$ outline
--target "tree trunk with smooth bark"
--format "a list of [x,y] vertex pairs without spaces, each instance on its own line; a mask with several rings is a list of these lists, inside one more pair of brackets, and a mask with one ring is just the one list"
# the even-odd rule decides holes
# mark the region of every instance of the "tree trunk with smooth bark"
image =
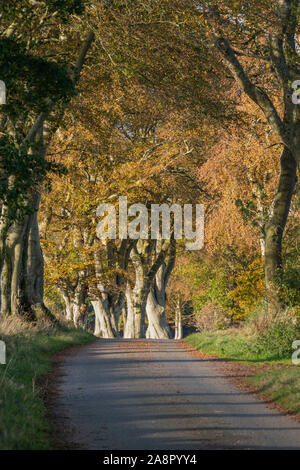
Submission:
[[[29,209],[33,212],[26,215],[16,214],[16,221],[7,223],[4,206],[3,210],[0,230],[1,246],[0,276],[1,290],[1,314],[8,315],[20,315],[31,321],[42,315],[55,322],[55,318],[46,307],[43,301],[44,277],[44,264],[39,235],[38,223],[37,219],[41,194],[42,182],[40,176],[36,175],[37,180],[35,189],[28,191]],[[55,102],[48,102],[49,111],[40,113],[24,139],[21,145],[30,152],[37,152],[45,159],[48,144],[56,130],[56,127],[52,133],[44,130],[46,121],[55,106]],[[74,85],[78,83],[86,55],[94,39],[94,34],[90,31],[81,49],[71,78]],[[64,109],[60,115],[63,116]],[[13,188],[13,177],[11,184]],[[43,142],[47,140],[47,145]]]
[[59,288],[59,290],[64,300],[65,304],[65,317],[67,321],[73,321],[73,304],[72,300],[73,296],[73,292],[65,288]]
[[43,288],[44,264],[39,235],[37,216],[40,200],[40,194],[35,193],[32,197],[31,208],[33,214],[26,215],[21,219],[11,224],[5,236],[4,249],[4,257],[1,275],[1,313],[4,315],[21,315],[30,320],[35,320],[38,316],[43,315],[54,321],[54,316],[50,313],[44,304],[43,299]]
[[169,273],[167,265],[164,262],[159,269],[153,281],[147,300],[146,310],[148,321],[148,326],[146,334],[146,337],[150,339],[168,339],[171,337],[170,330],[166,316],[166,288],[169,277]]
[[[266,87],[258,86],[247,70],[247,63],[253,68],[250,58],[246,64],[240,61],[240,56],[244,54],[251,58],[251,43],[245,41],[233,47],[229,30],[219,34],[216,27],[213,33],[216,47],[236,82],[247,96],[262,110],[269,125],[283,147],[280,166],[280,179],[277,191],[267,220],[264,227],[265,243],[265,276],[268,299],[272,304],[274,297],[276,302],[276,291],[278,287],[277,279],[282,267],[282,241],[285,228],[297,179],[296,175],[297,165],[300,160],[300,106],[293,101],[292,96],[293,92],[292,83],[299,78],[298,63],[299,54],[298,54],[296,38],[298,21],[296,4],[288,0],[277,0],[274,4],[276,14],[272,23],[266,32],[266,49],[265,54],[269,62],[268,66],[271,77],[278,87],[281,98],[279,106],[275,102]],[[222,12],[217,8],[210,10],[207,16],[222,27]],[[258,66],[258,61],[253,54],[253,59]],[[237,52],[238,48],[246,50]]]
[[145,295],[143,283],[143,279],[141,277],[140,279],[133,288],[127,286],[126,290],[127,312],[127,316],[123,334],[124,338],[132,339],[145,337],[145,330],[146,308],[147,295]]
[[293,195],[297,180],[297,166],[295,158],[289,150],[285,148],[283,151],[281,158],[281,171],[278,189],[270,213],[269,219],[265,225],[265,277],[267,287],[271,289],[275,284],[276,277],[280,276],[280,272],[282,265],[282,241],[284,230],[285,229]]
[[101,299],[91,300],[95,315],[95,326],[94,335],[101,338],[114,338],[117,336],[116,327],[114,323],[114,319],[112,317],[106,302]]
[[[169,260],[164,272],[164,285],[160,285],[158,277],[158,288],[154,295],[159,297],[154,297],[154,302],[166,303],[163,299],[168,279],[174,264],[176,249],[175,240],[170,240],[139,240],[137,244],[132,249],[130,253],[130,257],[134,271],[134,284],[132,287],[129,281],[126,288],[127,310],[127,317],[124,332],[124,338],[144,338],[146,335],[146,324],[145,326],[147,301],[152,284],[159,270],[164,264],[165,258],[169,255]],[[161,310],[155,303],[151,305],[149,300],[148,308],[149,312],[148,322],[150,322],[150,328],[147,334],[153,336],[166,334],[167,329],[164,323],[164,314]],[[161,295],[157,293],[161,288]],[[150,312],[150,306],[153,307]]]
[[178,299],[176,304],[175,313],[175,334],[174,338],[175,340],[182,339],[183,335],[182,320],[182,313],[180,299]]

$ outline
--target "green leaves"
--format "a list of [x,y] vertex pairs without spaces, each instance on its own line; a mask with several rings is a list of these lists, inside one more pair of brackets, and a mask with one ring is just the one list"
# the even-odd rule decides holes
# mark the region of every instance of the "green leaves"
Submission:
[[47,100],[60,100],[67,101],[74,93],[74,88],[65,66],[48,61],[38,56],[31,55],[26,52],[26,48],[24,42],[18,42],[13,38],[2,38],[0,41],[0,61],[1,79],[5,82],[7,90],[7,105],[3,109],[10,118],[14,119],[18,118],[20,113],[25,114],[34,111],[38,113],[47,109]]
[[[9,219],[18,218],[29,211],[28,198],[46,180],[49,171],[62,171],[62,165],[50,164],[45,158],[45,152],[41,141],[36,147],[30,142],[31,148],[23,146],[24,139],[41,112],[48,114],[55,102],[55,111],[50,115],[51,125],[60,115],[60,111],[75,93],[74,84],[66,65],[69,44],[64,44],[63,33],[73,29],[65,25],[71,14],[80,15],[84,12],[85,1],[81,0],[9,0],[3,7],[0,30],[0,79],[6,84],[7,96],[6,104],[0,107],[1,136],[0,143],[0,203],[6,207],[6,215]],[[77,43],[75,38],[74,47]]]

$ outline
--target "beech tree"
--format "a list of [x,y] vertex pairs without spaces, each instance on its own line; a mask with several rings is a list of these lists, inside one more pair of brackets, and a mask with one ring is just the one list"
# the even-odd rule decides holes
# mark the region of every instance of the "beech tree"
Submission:
[[299,106],[292,101],[293,90],[292,85],[299,76],[299,59],[297,39],[299,33],[298,10],[298,1],[290,0],[280,0],[270,3],[262,0],[257,2],[221,2],[196,2],[196,7],[208,26],[208,36],[213,48],[219,53],[235,81],[246,95],[255,103],[265,116],[269,130],[277,137],[277,145],[282,148],[280,163],[280,177],[276,193],[269,210],[268,219],[264,225],[265,245],[265,275],[267,285],[272,288],[282,264],[282,240],[297,179],[296,173],[299,160]]
[[113,240],[108,240],[104,246],[104,250],[94,250],[95,264],[95,279],[96,277],[95,287],[90,286],[90,297],[94,309],[96,321],[94,335],[107,338],[119,337],[119,321],[124,304],[125,296],[125,290],[127,281],[126,274],[130,254],[132,247],[132,242],[128,240],[117,241]]
[[[124,330],[124,338],[140,338],[145,337],[158,339],[169,337],[169,333],[165,313],[165,291],[168,279],[171,273],[174,263],[175,254],[176,250],[174,240],[144,240],[140,239],[130,252],[130,257],[134,273],[132,286],[129,278],[126,289],[127,309],[126,320]],[[145,329],[146,309],[147,307],[148,326],[147,333]],[[167,252],[170,257],[166,262]]]
[[205,231],[206,235],[206,248],[209,252],[217,255],[221,247],[237,245],[242,250],[259,253],[263,258],[265,254],[265,241],[264,226],[268,219],[269,209],[275,194],[279,179],[278,161],[280,160],[280,150],[276,145],[276,140],[272,134],[266,136],[265,129],[266,124],[261,118],[260,111],[256,109],[254,104],[248,101],[245,96],[241,96],[236,88],[233,91],[239,101],[243,119],[243,123],[232,123],[229,129],[223,129],[218,134],[217,142],[207,150],[207,161],[198,169],[198,175],[207,192],[214,196],[207,203]]
[[[43,2],[13,2],[5,7],[2,14],[1,37],[1,71],[8,90],[7,103],[2,114],[2,139],[1,154],[4,170],[2,179],[1,250],[1,313],[6,314],[20,314],[29,319],[35,319],[37,306],[52,319],[43,302],[43,259],[39,241],[37,217],[44,178],[52,165],[46,161],[47,146],[59,123],[59,119],[77,84],[87,53],[93,40],[93,34],[89,32],[71,72],[61,62],[57,45],[64,31],[65,22],[73,13],[82,14],[84,4],[80,1],[70,1],[63,3],[50,0]],[[46,59],[49,52],[53,54],[54,60]]]
[[[99,29],[96,33],[94,58],[91,65],[93,72],[83,76],[82,83],[84,87],[67,115],[68,123],[76,121],[76,125],[67,126],[68,145],[77,149],[70,152],[66,147],[66,156],[63,160],[68,167],[69,175],[62,177],[62,182],[45,199],[46,211],[53,211],[53,207],[64,207],[63,216],[60,209],[55,217],[57,225],[61,217],[69,222],[63,225],[66,232],[76,230],[76,224],[84,227],[86,218],[86,229],[91,235],[82,237],[91,241],[84,247],[92,274],[88,280],[90,297],[96,313],[96,335],[118,336],[118,317],[122,306],[128,261],[124,261],[132,247],[110,241],[101,245],[95,238],[95,211],[100,202],[117,203],[118,195],[126,195],[129,203],[138,201],[149,206],[150,202],[160,203],[178,200],[178,194],[183,202],[194,202],[202,193],[194,175],[196,165],[204,158],[201,152],[202,130],[203,126],[194,119],[196,113],[204,116],[203,101],[207,102],[210,94],[212,102],[215,98],[212,91],[204,88],[203,81],[194,77],[198,71],[198,62],[194,63],[185,53],[185,42],[174,53],[186,61],[187,67],[179,72],[174,56],[167,65],[163,63],[167,56],[165,32],[175,39],[175,26],[168,31],[158,23],[148,24],[152,28],[151,41],[159,47],[163,37],[162,57],[157,63],[153,62],[152,74],[157,84],[145,80],[142,75],[142,68],[136,69],[136,61],[132,62],[132,48],[135,48],[140,60],[144,60],[151,51],[150,44],[144,44],[141,49],[140,36],[146,25],[125,22],[129,12],[120,12],[121,24],[115,15],[118,11],[117,6],[115,10],[94,10],[94,21],[99,21]],[[130,44],[126,44],[121,40],[120,29],[127,34],[135,28],[139,36]],[[176,81],[176,100],[166,91],[172,76]],[[57,144],[52,150],[58,154],[54,161],[60,160],[61,150]],[[167,82],[162,90],[159,86],[158,74]],[[74,237],[65,234],[70,244],[74,243]],[[62,192],[63,188],[68,188],[66,201]],[[51,253],[46,243],[47,258],[51,259]],[[119,248],[127,253],[126,257],[120,256]],[[196,92],[201,99],[192,101]],[[51,237],[51,241],[56,245],[57,237]],[[145,334],[143,325],[138,334]],[[101,317],[107,318],[101,327]],[[154,58],[159,59],[157,53],[153,50]],[[53,178],[53,188],[58,179]],[[153,284],[153,293],[158,291]],[[110,41],[114,31],[114,42]],[[127,322],[131,318],[128,311]],[[67,141],[64,137],[59,142]],[[153,31],[158,33],[157,39]]]
[[146,304],[146,311],[148,322],[146,333],[146,338],[157,339],[170,339],[171,333],[166,314],[166,306],[167,296],[166,291],[169,279],[175,264],[176,250],[176,241],[171,239],[169,246],[168,252],[152,281],[149,291]]

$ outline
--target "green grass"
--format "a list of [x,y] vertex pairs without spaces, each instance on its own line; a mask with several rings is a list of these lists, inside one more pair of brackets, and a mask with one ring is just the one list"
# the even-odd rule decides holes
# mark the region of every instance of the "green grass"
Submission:
[[226,330],[217,332],[197,333],[193,334],[185,338],[187,342],[197,349],[209,354],[219,357],[227,361],[243,362],[244,364],[253,366],[257,365],[257,372],[254,376],[244,379],[254,387],[256,391],[270,399],[289,411],[300,414],[300,366],[293,365],[290,356],[283,359],[278,359],[268,352],[264,352],[261,348],[257,347],[255,336],[248,335],[242,330]]
[[247,382],[251,384],[261,394],[266,396],[287,410],[300,415],[300,366],[290,365],[291,366],[286,365],[277,369],[263,370],[253,377],[247,378]]
[[258,362],[275,359],[268,353],[261,351],[258,347],[256,343],[255,337],[236,330],[225,330],[223,331],[200,333],[195,333],[186,338],[186,341],[197,349],[207,353],[216,355],[227,360],[238,361],[250,361]]
[[69,346],[81,344],[91,341],[94,337],[90,334],[80,330],[52,328],[48,326],[42,325],[33,328],[22,325],[12,328],[12,323],[7,327],[0,326],[0,339],[5,341],[7,349],[7,365],[0,365],[0,450],[31,450],[50,449],[49,426],[46,416],[46,410],[38,389],[37,380],[51,369],[51,355]]

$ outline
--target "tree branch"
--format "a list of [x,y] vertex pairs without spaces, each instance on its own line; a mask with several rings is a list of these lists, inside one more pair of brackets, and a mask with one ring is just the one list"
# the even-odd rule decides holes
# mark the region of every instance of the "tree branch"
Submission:
[[253,84],[247,75],[229,43],[224,37],[216,37],[215,43],[233,76],[242,89],[260,108],[264,113],[269,123],[273,129],[281,139],[284,144],[288,147],[290,147],[290,142],[284,125],[274,105],[264,90]]
[[[83,67],[86,56],[90,48],[95,36],[93,31],[90,31],[87,36],[81,48],[74,70],[70,77],[74,86],[76,86],[79,81],[80,77],[81,71]],[[49,116],[52,110],[56,103],[50,100],[48,103],[49,109],[47,112],[43,112],[39,115],[30,129],[27,135],[23,141],[23,145],[31,143],[34,139],[37,133],[42,126],[45,121]]]

